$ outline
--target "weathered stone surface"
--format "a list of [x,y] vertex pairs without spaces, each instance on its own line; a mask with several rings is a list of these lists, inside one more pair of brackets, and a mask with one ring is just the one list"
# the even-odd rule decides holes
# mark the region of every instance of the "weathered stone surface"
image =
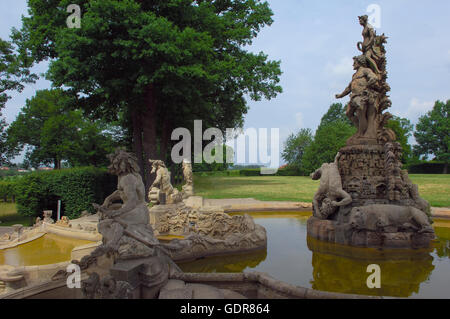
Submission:
[[347,146],[341,149],[332,164],[325,164],[312,175],[313,179],[321,179],[321,185],[313,200],[314,216],[308,223],[308,235],[317,239],[348,245],[367,247],[412,248],[419,247],[428,247],[435,234],[431,226],[430,204],[419,196],[418,187],[411,182],[406,171],[401,169],[402,146],[395,142],[396,137],[392,130],[385,127],[392,114],[382,113],[392,105],[386,93],[391,90],[387,82],[386,59],[384,45],[387,39],[384,35],[378,36],[368,22],[368,16],[363,16],[358,19],[363,27],[363,42],[358,43],[358,48],[363,54],[354,58],[355,73],[349,86],[336,98],[341,98],[350,94],[350,102],[347,107],[347,115],[358,129],[357,133],[347,141]]
[[183,174],[185,182],[185,184],[182,188],[182,193],[183,199],[190,198],[188,197],[194,196],[194,187],[193,178],[192,165],[190,161],[186,160],[184,160],[182,165],[183,169]]
[[158,235],[177,236],[184,236],[184,240],[176,239],[163,246],[168,250],[171,257],[176,260],[190,260],[208,256],[231,254],[266,248],[267,242],[266,230],[261,226],[254,223],[253,219],[249,215],[239,216],[231,216],[224,213],[222,209],[209,207],[197,209],[196,210],[181,203],[174,205],[161,205],[153,207],[150,211],[152,226]]
[[171,181],[171,176],[163,161],[159,160],[148,160],[152,165],[152,169],[151,173],[156,174],[156,178],[151,186],[149,191],[148,196],[151,202],[156,205],[163,204],[173,204],[178,203],[182,201],[182,195],[177,189],[172,186]]

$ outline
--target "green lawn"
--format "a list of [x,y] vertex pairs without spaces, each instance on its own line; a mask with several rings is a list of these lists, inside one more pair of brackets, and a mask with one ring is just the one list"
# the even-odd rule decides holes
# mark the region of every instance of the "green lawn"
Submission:
[[11,226],[15,224],[21,224],[25,226],[31,226],[33,223],[33,218],[29,217],[24,217],[18,214],[17,215],[16,204],[14,203],[10,203],[0,202],[0,222],[1,220],[0,226]]
[[[261,177],[219,176],[202,176],[196,175],[194,178],[196,195],[213,199],[236,198],[253,198],[264,201],[280,201],[311,202],[320,182],[311,180],[309,177],[290,177],[268,176]],[[419,190],[422,197],[429,201],[432,206],[437,207],[450,207],[450,175],[410,175],[413,182],[419,185]],[[23,217],[17,214],[15,204],[0,202],[0,226],[8,226],[16,224],[21,224],[25,226],[29,226],[33,224],[33,218]]]
[[[319,183],[318,181],[313,181],[308,177],[280,177],[276,176],[246,177],[203,176],[196,175],[194,179],[196,196],[197,195],[213,199],[236,198],[253,198],[265,201],[284,201],[311,202],[314,195],[317,190]],[[422,197],[429,201],[432,206],[437,207],[450,207],[450,175],[409,175],[414,183],[419,185],[419,190]]]

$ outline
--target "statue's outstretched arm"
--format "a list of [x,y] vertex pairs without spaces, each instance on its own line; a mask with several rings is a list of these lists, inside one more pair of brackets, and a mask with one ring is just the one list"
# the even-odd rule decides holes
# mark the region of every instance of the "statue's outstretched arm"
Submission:
[[347,88],[340,94],[337,94],[335,97],[338,99],[342,98],[346,96],[352,92],[351,88],[351,84],[349,84]]

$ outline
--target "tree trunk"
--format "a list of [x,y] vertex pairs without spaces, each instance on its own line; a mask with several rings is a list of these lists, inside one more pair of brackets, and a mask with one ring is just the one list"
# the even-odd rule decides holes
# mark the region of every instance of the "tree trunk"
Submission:
[[135,109],[134,108],[132,113],[133,133],[133,152],[136,154],[139,168],[140,168],[140,173],[145,186],[145,179],[144,160],[143,156],[142,135],[142,122],[141,120],[142,118],[139,113],[139,110]]
[[58,159],[58,157],[55,157],[54,160],[54,169],[59,170],[61,169],[61,161],[62,160]]
[[145,180],[146,189],[148,190],[154,180],[154,176],[151,176],[151,167],[149,159],[157,159],[157,148],[156,146],[157,142],[156,125],[157,109],[153,85],[150,85],[147,91],[145,101],[146,103],[142,118],[143,130],[143,135],[142,142],[144,158]]
[[171,137],[171,126],[166,114],[163,124],[161,140],[160,151],[160,159],[164,161],[166,161],[167,157],[167,154]]

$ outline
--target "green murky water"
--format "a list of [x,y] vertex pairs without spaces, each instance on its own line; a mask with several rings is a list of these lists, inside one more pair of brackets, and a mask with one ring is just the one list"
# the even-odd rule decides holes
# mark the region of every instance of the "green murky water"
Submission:
[[90,241],[73,239],[63,237],[51,234],[48,234],[28,243],[10,249],[0,250],[0,265],[22,266],[43,265],[63,262],[71,260],[71,252],[73,248],[83,245],[91,243]]
[[[321,242],[307,237],[306,223],[309,216],[302,213],[260,213],[252,214],[256,222],[266,228],[268,237],[268,246],[266,251],[238,256],[209,258],[179,265],[184,271],[195,272],[228,272],[259,271],[267,273],[275,278],[292,284],[324,291],[383,296],[421,298],[450,298],[450,221],[440,220],[436,221],[434,225],[438,239],[429,250],[383,250],[355,248]],[[369,289],[366,284],[368,276],[367,267],[372,264],[378,264],[381,268],[381,289]]]

